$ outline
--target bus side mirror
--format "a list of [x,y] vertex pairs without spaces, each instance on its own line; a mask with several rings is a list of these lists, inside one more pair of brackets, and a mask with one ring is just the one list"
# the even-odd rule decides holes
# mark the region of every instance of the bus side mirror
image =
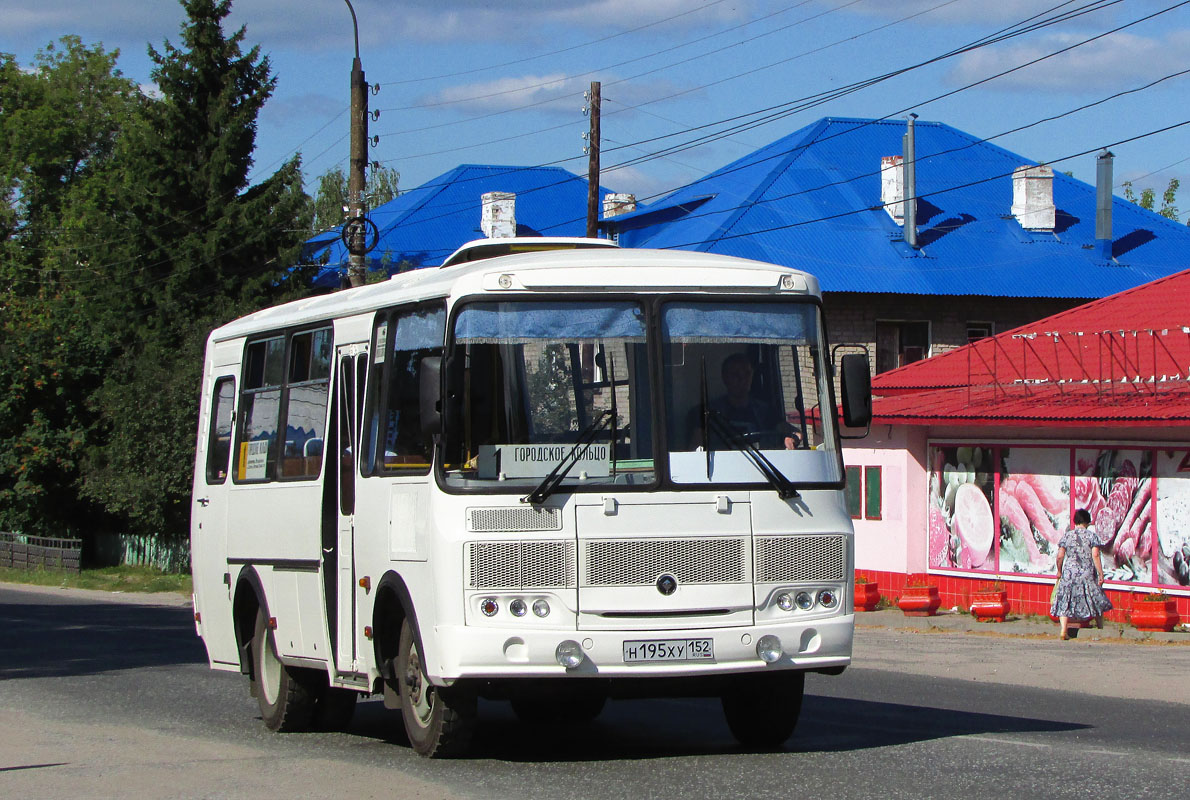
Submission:
[[442,358],[438,356],[424,357],[420,362],[419,407],[422,436],[427,440],[432,440],[433,436],[440,433],[442,428],[441,393],[441,380]]
[[872,413],[871,379],[868,359],[866,353],[852,353],[841,357],[841,385],[843,422],[848,427],[866,427],[871,423]]

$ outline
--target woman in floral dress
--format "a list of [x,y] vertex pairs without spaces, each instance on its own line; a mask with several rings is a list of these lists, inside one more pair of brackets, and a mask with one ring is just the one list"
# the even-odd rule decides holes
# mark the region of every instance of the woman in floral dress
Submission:
[[1114,607],[1103,590],[1104,575],[1098,540],[1094,531],[1089,529],[1090,515],[1086,509],[1078,509],[1073,516],[1074,528],[1064,533],[1059,542],[1056,563],[1059,578],[1051,605],[1050,614],[1060,619],[1060,639],[1068,640],[1068,623],[1071,618],[1086,620],[1095,617],[1098,629],[1103,627],[1103,614]]

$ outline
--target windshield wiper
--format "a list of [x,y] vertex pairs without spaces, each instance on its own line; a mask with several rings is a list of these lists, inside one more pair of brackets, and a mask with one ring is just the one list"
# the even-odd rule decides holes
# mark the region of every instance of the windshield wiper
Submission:
[[578,461],[582,453],[600,431],[609,425],[614,416],[610,410],[603,410],[579,435],[578,440],[566,454],[536,488],[533,492],[522,498],[521,502],[539,504],[552,494],[565,478],[569,471]]
[[[732,448],[741,452],[748,458],[782,499],[798,498],[799,494],[787,477],[767,458],[757,444],[738,433],[731,424],[715,409],[707,408],[704,413],[706,419],[717,434],[725,440]],[[707,448],[709,453],[710,449],[708,441]]]

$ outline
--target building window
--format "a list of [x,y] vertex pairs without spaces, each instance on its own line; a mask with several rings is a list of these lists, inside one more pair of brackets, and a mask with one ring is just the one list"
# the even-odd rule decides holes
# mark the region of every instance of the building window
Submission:
[[921,360],[929,356],[929,321],[877,321],[876,326],[876,372],[881,373]]
[[880,466],[870,466],[864,468],[864,493],[865,497],[864,508],[864,518],[870,520],[881,520],[882,484],[882,470]]
[[994,332],[994,325],[990,322],[967,322],[967,342],[971,343],[982,339],[991,337]]
[[848,512],[852,519],[861,519],[862,475],[862,467],[856,466],[846,466],[845,494]]

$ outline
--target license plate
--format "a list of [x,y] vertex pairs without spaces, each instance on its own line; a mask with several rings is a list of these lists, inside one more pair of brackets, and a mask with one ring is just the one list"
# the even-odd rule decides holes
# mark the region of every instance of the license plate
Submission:
[[623,642],[623,662],[694,661],[713,659],[713,640],[709,638],[692,639],[628,641]]

